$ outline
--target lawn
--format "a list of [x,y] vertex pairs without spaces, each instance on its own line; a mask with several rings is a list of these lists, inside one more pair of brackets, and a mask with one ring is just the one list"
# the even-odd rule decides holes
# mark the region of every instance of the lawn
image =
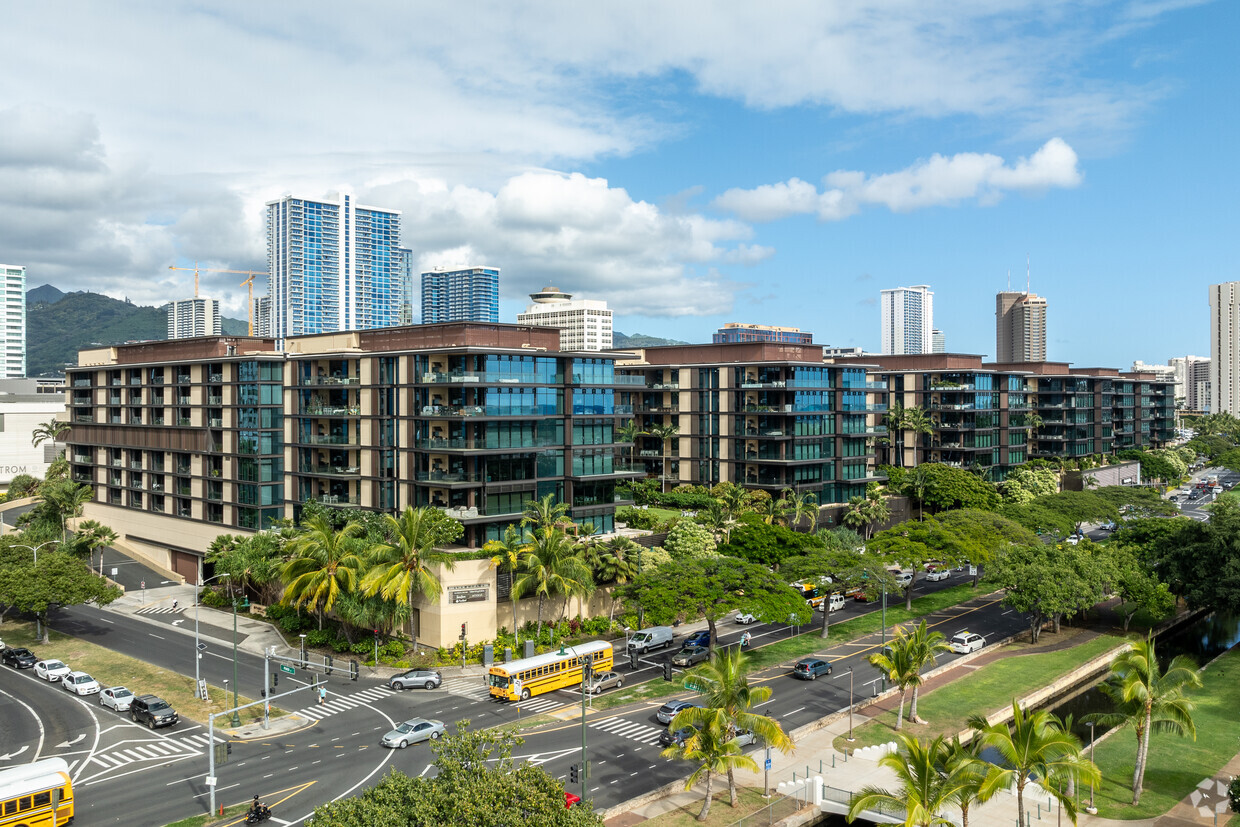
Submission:
[[1240,751],[1240,742],[1237,738],[1236,711],[1240,706],[1240,683],[1235,678],[1240,672],[1240,651],[1232,650],[1202,672],[1203,688],[1190,693],[1197,708],[1195,712],[1196,740],[1156,732],[1152,734],[1142,797],[1139,805],[1132,806],[1131,782],[1137,742],[1131,730],[1116,732],[1096,746],[1095,759],[1105,780],[1096,793],[1096,803],[1101,817],[1124,820],[1151,818],[1165,813],[1194,790],[1199,782],[1214,775]]
[[[196,698],[193,678],[137,660],[74,637],[53,631],[50,644],[43,644],[37,641],[33,624],[26,622],[7,622],[2,626],[4,642],[11,647],[29,647],[40,659],[59,659],[74,669],[87,672],[103,686],[124,685],[137,694],[155,694],[169,702],[181,717],[205,723],[208,715],[231,707],[231,693],[225,704],[223,689],[209,686],[210,703],[205,704]],[[241,711],[243,722],[262,720],[262,706]],[[244,704],[252,700],[241,696],[238,701]],[[272,708],[272,715],[284,713]]]
[[651,827],[697,827],[702,824],[708,827],[728,827],[744,817],[762,811],[765,817],[765,809],[775,801],[774,810],[770,819],[762,818],[755,823],[773,823],[797,811],[799,805],[792,799],[780,796],[770,799],[763,798],[759,790],[738,786],[738,807],[734,810],[730,805],[726,776],[715,777],[712,782],[712,804],[707,821],[699,822],[696,818],[701,809],[704,792],[697,793],[693,802],[643,822]]
[[[967,718],[973,714],[990,714],[1010,705],[1013,698],[1020,698],[1045,686],[1089,660],[1123,644],[1123,638],[1104,634],[1067,649],[1040,653],[1026,642],[1014,642],[1005,646],[1004,655],[1013,655],[988,664],[919,697],[918,714],[927,724],[913,724],[906,720],[903,729],[906,733],[925,739],[941,735],[949,737],[967,728]],[[887,711],[854,730],[854,743],[848,743],[843,735],[834,741],[836,750],[853,749],[894,740],[895,711]],[[1043,645],[1058,641],[1053,634],[1042,633]],[[1061,634],[1081,634],[1081,630],[1065,628]],[[906,717],[911,699],[910,691],[905,707]]]
[[244,819],[250,805],[246,803],[225,808],[223,817],[213,814],[204,814],[188,817],[169,824],[167,827],[213,827],[217,825],[235,825],[244,823]]

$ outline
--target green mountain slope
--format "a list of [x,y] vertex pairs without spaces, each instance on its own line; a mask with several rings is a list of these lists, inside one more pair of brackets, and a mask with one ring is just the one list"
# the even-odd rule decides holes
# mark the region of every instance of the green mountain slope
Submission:
[[652,347],[670,345],[683,345],[692,343],[679,340],[662,338],[640,334],[629,336],[617,331],[613,331],[613,348],[618,349],[629,348]]

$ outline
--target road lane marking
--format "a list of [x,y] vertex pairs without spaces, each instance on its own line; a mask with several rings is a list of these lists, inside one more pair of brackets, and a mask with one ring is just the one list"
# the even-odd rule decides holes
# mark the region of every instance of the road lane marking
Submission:
[[801,707],[790,711],[779,717],[785,718],[800,711],[804,711],[805,707]]
[[157,635],[153,633],[149,633],[148,632],[149,636],[155,637],[158,639],[165,640],[167,639],[159,635]]

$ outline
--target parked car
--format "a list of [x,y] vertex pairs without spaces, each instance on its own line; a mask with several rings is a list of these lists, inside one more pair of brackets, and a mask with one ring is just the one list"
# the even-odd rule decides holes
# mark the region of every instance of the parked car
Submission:
[[964,631],[960,631],[949,640],[949,645],[952,651],[958,653],[967,653],[981,649],[985,646],[985,638],[981,635]]
[[673,665],[681,667],[688,667],[698,663],[708,661],[710,657],[710,653],[709,649],[703,646],[687,646],[672,656],[671,661]]
[[1102,523],[1098,528],[1103,531],[1112,532],[1116,530],[1117,526],[1114,521],[1109,521]]
[[58,660],[43,660],[36,663],[34,667],[35,676],[51,682],[58,682],[72,671],[69,666]]
[[391,689],[398,690],[413,688],[434,689],[441,685],[443,680],[442,675],[439,671],[424,669],[412,669],[394,676],[389,679],[388,685]]
[[746,625],[754,623],[756,619],[752,613],[744,612],[738,612],[734,619],[734,622],[741,625]]
[[595,672],[589,682],[587,688],[592,694],[598,694],[607,689],[616,688],[621,688],[623,684],[623,677],[617,672],[613,671]]
[[844,608],[845,604],[844,596],[838,592],[830,595],[828,599],[818,605],[817,611],[826,611],[833,612],[838,611]]
[[936,568],[926,573],[924,579],[931,582],[936,582],[948,579],[950,574],[950,570],[946,568]]
[[28,649],[23,647],[5,649],[2,657],[3,663],[16,669],[33,668],[39,659]]
[[894,575],[894,578],[896,585],[902,588],[907,588],[912,584],[913,578],[913,574],[910,572],[901,572]]
[[742,730],[737,733],[733,740],[740,747],[752,746],[756,741],[756,736],[752,731],[746,730]]
[[61,679],[62,687],[79,695],[86,695],[98,693],[101,688],[98,682],[87,673],[80,671],[72,671]]
[[814,680],[820,675],[830,675],[832,672],[832,665],[825,659],[810,657],[801,659],[793,666],[792,676],[807,680]]
[[1078,545],[1081,540],[1080,536],[1074,534],[1066,538],[1064,542],[1068,544],[1073,546]]
[[699,702],[683,700],[674,700],[666,703],[660,707],[656,713],[656,720],[664,724],[669,724],[678,712],[685,708],[700,707],[703,705]]
[[390,748],[404,748],[412,744],[424,741],[437,739],[445,733],[445,724],[441,721],[422,718],[413,718],[398,724],[395,729],[385,734],[381,740],[381,745]]
[[682,649],[686,649],[693,646],[709,647],[710,643],[710,632],[708,629],[698,631],[691,634],[685,639],[682,645]]
[[127,711],[130,707],[131,702],[134,696],[132,692],[123,686],[115,686],[103,689],[100,693],[100,705],[111,708],[119,712]]
[[633,634],[628,640],[627,649],[636,651],[640,654],[644,654],[653,649],[670,647],[673,642],[673,631],[671,627],[663,626],[645,628]]
[[145,723],[151,730],[159,727],[175,725],[179,721],[179,717],[175,710],[165,701],[157,696],[148,694],[132,697],[129,709],[131,720],[136,723]]
[[669,727],[660,734],[658,741],[660,746],[665,747],[674,746],[683,746],[685,742],[697,732],[696,727],[685,727],[677,730],[673,730]]

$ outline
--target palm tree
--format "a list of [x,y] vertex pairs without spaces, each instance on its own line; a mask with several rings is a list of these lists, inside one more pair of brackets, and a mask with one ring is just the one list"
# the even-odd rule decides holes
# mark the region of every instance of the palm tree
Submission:
[[993,767],[987,780],[987,790],[1015,782],[1018,808],[1018,827],[1025,827],[1024,792],[1028,782],[1034,781],[1059,802],[1075,824],[1076,807],[1072,798],[1065,795],[1058,782],[1071,776],[1078,783],[1100,783],[1101,775],[1096,766],[1082,755],[1080,741],[1075,735],[1063,729],[1060,721],[1046,709],[1027,712],[1013,700],[1013,718],[1011,728],[1005,723],[989,724],[983,716],[973,716],[968,720],[983,745],[992,747],[998,752],[1002,763]]
[[92,498],[94,492],[90,486],[65,480],[50,484],[45,483],[39,487],[37,497],[50,505],[59,518],[62,530],[62,543],[67,542],[67,519],[71,517],[75,518],[82,515],[84,504]]
[[[86,520],[79,523],[76,530],[78,535],[82,537],[89,557],[93,557],[94,550],[108,547],[118,539],[116,532],[108,526],[93,520]],[[101,551],[99,565],[99,575],[103,576],[103,555]]]
[[[684,684],[686,688],[695,688],[703,693],[703,709],[684,710],[685,720],[688,724],[701,724],[706,713],[719,709],[724,710],[731,738],[743,731],[751,732],[769,746],[787,754],[793,747],[793,741],[773,718],[752,712],[755,707],[767,701],[773,692],[769,685],[751,686],[749,682],[750,660],[739,648],[730,648],[716,653],[712,659],[695,667],[685,675]],[[737,807],[738,801],[733,769],[729,767],[727,771],[731,807]]]
[[[638,544],[626,537],[614,537],[606,542],[590,541],[584,545],[583,558],[592,573],[593,581],[596,586],[613,584],[622,586],[632,580],[637,574],[637,561],[631,554]],[[614,612],[616,603],[614,592],[610,599],[609,622],[614,621]]]
[[901,744],[899,752],[889,752],[879,759],[878,765],[894,772],[901,786],[895,791],[869,786],[864,787],[853,800],[847,817],[851,823],[864,811],[879,808],[885,813],[893,810],[904,813],[903,827],[931,827],[953,823],[941,813],[946,806],[959,803],[965,791],[973,782],[973,775],[963,764],[952,762],[952,750],[941,735],[928,743],[901,733],[897,736]]
[[330,610],[340,596],[357,588],[359,572],[365,564],[357,546],[357,539],[363,535],[364,529],[360,523],[348,522],[337,532],[325,517],[313,517],[303,525],[302,533],[290,543],[287,549],[291,556],[280,572],[286,587],[283,600],[287,605],[303,606],[318,613],[320,630],[325,612]]
[[1196,732],[1192,716],[1195,706],[1185,695],[1185,689],[1203,686],[1194,661],[1187,655],[1176,656],[1164,672],[1156,659],[1152,635],[1116,657],[1111,663],[1111,676],[1099,687],[1116,707],[1115,712],[1090,714],[1082,720],[1117,727],[1133,727],[1137,741],[1137,752],[1132,783],[1134,805],[1140,802],[1151,734],[1154,730],[1195,738]]
[[647,431],[641,429],[635,419],[631,419],[626,422],[615,429],[615,438],[618,443],[629,444],[629,465],[632,466],[634,462],[635,443],[638,436],[647,435]]
[[517,615],[518,595],[515,587],[516,573],[521,567],[530,547],[528,534],[518,531],[515,526],[509,524],[506,528],[503,540],[491,540],[484,545],[483,550],[491,555],[491,567],[503,569],[509,576],[509,596],[512,610],[514,638],[519,646],[519,635]]
[[890,519],[890,509],[884,499],[876,491],[864,497],[858,496],[851,497],[841,520],[846,527],[861,530],[863,534],[863,539],[868,540],[872,533],[874,525],[883,523]]
[[661,445],[662,465],[662,491],[666,494],[667,470],[667,444],[678,435],[679,427],[674,424],[658,424],[650,428],[646,433],[658,439]]
[[789,488],[784,490],[785,511],[784,516],[789,528],[795,528],[802,519],[808,519],[809,523],[808,532],[812,533],[816,529],[819,513],[818,503],[816,495],[811,492],[806,492],[798,494]]
[[926,621],[922,620],[905,639],[909,652],[910,663],[916,674],[917,680],[911,684],[912,694],[910,709],[910,720],[915,723],[922,723],[917,714],[917,706],[920,687],[924,681],[921,675],[922,671],[936,663],[936,654],[949,652],[950,648],[943,634],[937,631],[928,631]]
[[958,774],[960,783],[951,799],[954,804],[960,808],[962,818],[960,827],[968,827],[969,809],[974,802],[985,803],[998,789],[986,789],[985,783],[990,765],[980,759],[981,743],[979,739],[973,739],[967,744],[962,744],[957,734],[947,745],[943,763],[944,772]]
[[903,725],[905,700],[909,688],[924,682],[918,670],[914,665],[912,659],[913,654],[906,635],[902,627],[896,627],[891,644],[878,653],[868,656],[869,662],[879,670],[887,680],[898,687],[901,693],[895,730],[900,731]]
[[520,526],[523,528],[532,527],[537,530],[546,527],[555,527],[566,528],[574,524],[568,516],[571,504],[557,500],[555,493],[549,493],[540,499],[526,501]]
[[932,481],[930,474],[924,467],[918,465],[909,471],[905,477],[904,484],[906,492],[913,494],[918,504],[918,517],[919,521],[923,519],[924,500],[927,490],[931,487]]
[[[693,711],[707,714],[698,716],[702,722],[701,728],[681,745],[675,745],[662,750],[661,755],[666,758],[693,761],[699,765],[688,778],[685,789],[690,790],[704,776],[706,785],[705,798],[702,809],[697,817],[697,821],[705,821],[708,817],[712,799],[712,775],[733,770],[737,768],[755,771],[759,768],[754,760],[742,754],[727,726],[726,714],[723,709]],[[671,728],[676,729],[687,725],[687,719],[682,721],[683,711],[672,721]]]
[[[918,406],[914,406],[903,409],[902,426],[903,431],[910,431],[917,437],[932,435],[934,431],[934,426],[933,422],[925,410]],[[914,443],[913,458],[914,467],[918,464],[917,451],[917,443]]]
[[786,514],[788,506],[787,501],[781,498],[770,497],[762,502],[758,509],[758,513],[763,515],[763,520],[767,525],[771,525],[778,521],[782,523],[786,520]]
[[533,533],[529,551],[524,561],[522,570],[513,586],[518,598],[533,593],[538,596],[537,637],[541,635],[542,614],[546,599],[563,594],[565,601],[572,596],[586,596],[594,589],[593,580],[589,568],[579,554],[576,544],[562,530],[552,526],[544,526]]
[[896,399],[890,406],[884,417],[888,433],[889,444],[893,445],[893,465],[898,468],[903,467],[903,447],[904,409],[902,402]]
[[451,571],[455,566],[450,556],[435,549],[435,531],[430,514],[438,514],[437,510],[428,507],[416,508],[407,506],[399,518],[383,514],[383,522],[391,542],[377,544],[369,548],[366,555],[371,566],[361,583],[363,593],[370,597],[380,593],[385,600],[402,599],[409,607],[410,640],[416,644],[413,604],[416,596],[421,596],[433,603],[437,601],[442,591],[442,585],[432,566],[442,566]]
[[42,423],[36,426],[32,433],[32,446],[37,447],[46,441],[57,442],[62,435],[69,431],[71,426],[68,423],[59,421],[54,418],[45,423]]

